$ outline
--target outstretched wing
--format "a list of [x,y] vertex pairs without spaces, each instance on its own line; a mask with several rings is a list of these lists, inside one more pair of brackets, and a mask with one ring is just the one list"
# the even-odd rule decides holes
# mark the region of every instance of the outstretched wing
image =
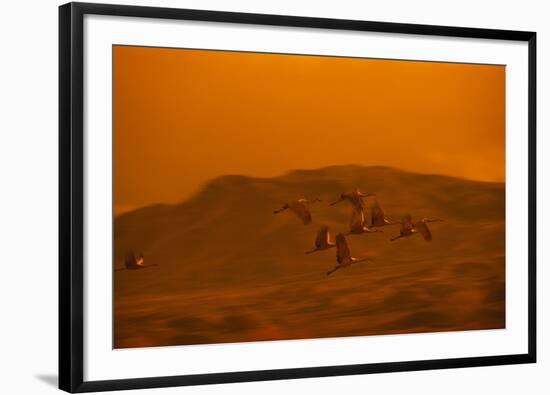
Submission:
[[336,256],[338,264],[341,264],[347,261],[351,260],[351,254],[346,240],[344,235],[340,233],[336,236],[335,240],[336,242]]
[[430,230],[425,222],[421,220],[422,221],[418,221],[415,225],[415,228],[423,237],[425,241],[431,241],[432,239],[432,235]]
[[349,224],[351,232],[362,232],[365,224],[365,220],[363,211],[362,210],[358,211],[354,209],[353,208],[350,220],[350,224]]
[[294,201],[289,204],[290,209],[301,219],[304,224],[308,224],[312,222],[312,218],[311,213],[309,209],[305,203],[300,201]]
[[355,191],[348,194],[349,200],[350,202],[357,211],[364,211],[365,207],[365,205],[359,191]]
[[380,203],[376,202],[372,209],[372,211],[371,224],[375,226],[381,226],[385,225],[385,214],[382,208],[379,204]]
[[317,235],[315,242],[315,246],[319,249],[328,247],[329,243],[329,237],[328,226],[326,225],[322,225]]

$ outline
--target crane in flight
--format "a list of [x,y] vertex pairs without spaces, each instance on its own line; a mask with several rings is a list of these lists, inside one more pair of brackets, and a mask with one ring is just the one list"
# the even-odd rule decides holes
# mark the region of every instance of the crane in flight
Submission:
[[137,258],[133,252],[130,252],[125,258],[125,267],[123,268],[115,269],[115,271],[126,270],[135,270],[142,269],[154,266],[158,266],[158,264],[153,264],[145,265],[144,258],[144,256],[141,252]]
[[353,206],[356,211],[365,211],[365,204],[363,198],[376,195],[369,193],[362,193],[357,189],[354,191],[346,193],[342,193],[338,199],[330,204],[332,206],[342,201],[347,201]]
[[376,201],[371,210],[371,222],[370,227],[380,227],[388,225],[400,224],[398,221],[390,221],[385,215],[384,211],[377,200]]
[[407,237],[411,236],[415,234],[419,234],[423,237],[426,242],[432,241],[432,235],[430,230],[427,224],[431,222],[440,222],[444,220],[440,219],[432,219],[424,218],[414,223],[413,223],[410,215],[406,215],[401,222],[400,235],[390,239],[391,242],[400,238]]
[[296,200],[285,203],[282,207],[273,211],[274,214],[277,214],[286,210],[289,209],[306,225],[312,222],[312,217],[308,205],[316,202],[320,202],[320,199],[316,198],[312,200],[311,201],[303,198]]
[[350,231],[344,235],[360,234],[368,233],[383,232],[377,228],[376,230],[372,229],[366,225],[365,220],[364,211],[356,211],[354,208],[352,211],[349,227],[350,227]]
[[331,274],[337,270],[351,266],[353,264],[369,260],[369,258],[363,258],[359,259],[351,256],[350,250],[345,237],[342,233],[336,234],[336,256],[337,264],[334,268],[327,272],[327,276]]
[[309,254],[319,251],[326,250],[332,248],[336,246],[330,239],[330,233],[327,225],[322,225],[318,232],[317,236],[315,240],[315,248],[304,253]]

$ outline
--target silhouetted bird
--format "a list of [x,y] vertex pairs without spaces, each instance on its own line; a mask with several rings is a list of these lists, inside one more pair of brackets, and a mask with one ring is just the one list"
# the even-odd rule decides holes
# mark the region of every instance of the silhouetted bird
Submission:
[[384,210],[383,210],[378,201],[376,201],[371,210],[371,222],[369,226],[372,227],[380,227],[388,225],[399,224],[399,222],[393,222],[387,219],[385,216]]
[[413,224],[412,220],[410,215],[406,215],[401,222],[400,235],[389,240],[392,241],[396,240],[400,238],[411,236],[415,234],[421,234],[424,240],[428,242],[432,240],[432,235],[427,223],[434,222],[440,222],[444,220],[440,219],[431,219],[425,218],[420,220]]
[[308,207],[308,203],[309,204],[321,201],[317,198],[312,200],[302,199],[304,198],[289,202],[284,204],[281,208],[274,210],[273,214],[277,214],[285,210],[289,209],[305,224],[311,223],[312,219],[311,213]]
[[315,249],[305,252],[306,254],[310,254],[315,252],[329,249],[335,247],[335,245],[330,239],[330,234],[328,230],[328,225],[322,225],[319,231],[315,240]]
[[363,199],[369,196],[375,196],[374,194],[368,193],[364,194],[357,189],[354,191],[346,193],[342,193],[339,198],[339,199],[331,203],[332,206],[342,201],[347,201],[353,206],[356,211],[365,211],[365,205]]
[[147,267],[158,266],[158,264],[155,264],[145,265],[144,258],[144,256],[141,252],[137,258],[133,252],[130,252],[125,258],[125,262],[124,260],[125,267],[123,268],[115,269],[115,271],[126,270],[135,270],[147,268]]
[[346,235],[367,233],[382,232],[381,230],[374,230],[369,228],[365,223],[365,219],[363,211],[358,211],[353,208],[350,221],[350,232],[346,233]]
[[352,257],[345,236],[340,233],[336,237],[336,255],[337,265],[331,270],[327,272],[327,276],[331,274],[337,270],[351,266],[353,264],[369,260],[368,258],[359,259]]

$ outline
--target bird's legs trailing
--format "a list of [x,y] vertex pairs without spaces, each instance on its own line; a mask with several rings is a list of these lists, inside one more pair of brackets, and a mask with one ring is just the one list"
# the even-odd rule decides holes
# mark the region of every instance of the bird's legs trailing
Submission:
[[327,276],[330,275],[337,270],[341,268],[341,266],[337,265],[339,266],[336,266],[331,270],[327,272]]
[[326,247],[320,248],[316,248],[312,250],[304,252],[306,253],[304,254],[310,254],[318,251],[322,251],[327,250],[333,248],[337,247],[336,246],[331,244]]
[[394,241],[400,238],[401,238],[405,237],[402,235],[400,235],[395,237],[391,239],[390,240],[390,241]]
[[383,231],[381,230],[369,228],[365,228],[362,232],[353,232],[351,231],[343,234],[346,236],[356,235],[360,235],[366,233],[373,233],[382,232],[383,234]]
[[379,232],[383,232],[382,230],[378,229],[374,229],[371,227],[366,227],[365,230],[366,233],[372,233]]

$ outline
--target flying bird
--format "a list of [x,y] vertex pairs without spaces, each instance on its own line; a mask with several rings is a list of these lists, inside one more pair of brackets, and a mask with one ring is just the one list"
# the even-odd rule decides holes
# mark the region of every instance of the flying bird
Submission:
[[362,211],[357,211],[353,208],[350,223],[350,231],[346,235],[367,233],[382,232],[382,231],[378,229],[374,230],[366,226],[364,212]]
[[425,218],[418,221],[413,224],[412,220],[410,215],[406,215],[401,222],[400,235],[389,240],[392,241],[396,240],[400,238],[411,236],[415,234],[419,234],[428,242],[432,240],[432,235],[430,230],[427,224],[431,222],[440,222],[444,220],[440,219],[431,219]]
[[427,223],[434,222],[441,222],[444,220],[440,219],[432,219],[424,218],[414,224],[414,226],[418,233],[422,235],[425,241],[431,241],[432,239],[432,235]]
[[389,240],[393,241],[403,237],[412,236],[413,233],[415,233],[415,230],[413,225],[411,216],[408,214],[403,217],[403,218],[401,222],[400,235]]
[[399,224],[399,222],[393,222],[386,218],[385,215],[384,211],[380,205],[378,201],[377,200],[371,210],[371,222],[370,227],[380,227],[388,225]]
[[326,250],[332,248],[336,246],[330,239],[330,233],[327,225],[322,225],[318,232],[317,236],[315,240],[315,249],[305,252],[306,254],[310,254],[319,251]]
[[347,201],[353,206],[356,211],[365,211],[365,204],[363,198],[370,196],[375,196],[374,194],[368,193],[362,193],[357,189],[354,191],[346,193],[342,193],[338,199],[329,205],[334,205],[342,201]]
[[309,204],[321,201],[317,198],[310,200],[301,198],[301,199],[296,200],[286,203],[280,208],[273,211],[274,214],[277,214],[288,209],[289,209],[306,225],[312,222],[312,218],[311,213],[308,207],[308,203]]
[[147,267],[158,266],[158,264],[153,264],[145,265],[144,258],[144,256],[141,252],[137,258],[133,252],[130,252],[125,258],[125,267],[123,268],[115,269],[115,271],[126,270],[135,270],[147,268]]
[[336,234],[336,255],[337,265],[331,270],[327,272],[327,276],[331,274],[337,270],[351,266],[353,264],[369,260],[369,258],[365,258],[359,259],[351,256],[350,250],[345,237],[342,233]]

